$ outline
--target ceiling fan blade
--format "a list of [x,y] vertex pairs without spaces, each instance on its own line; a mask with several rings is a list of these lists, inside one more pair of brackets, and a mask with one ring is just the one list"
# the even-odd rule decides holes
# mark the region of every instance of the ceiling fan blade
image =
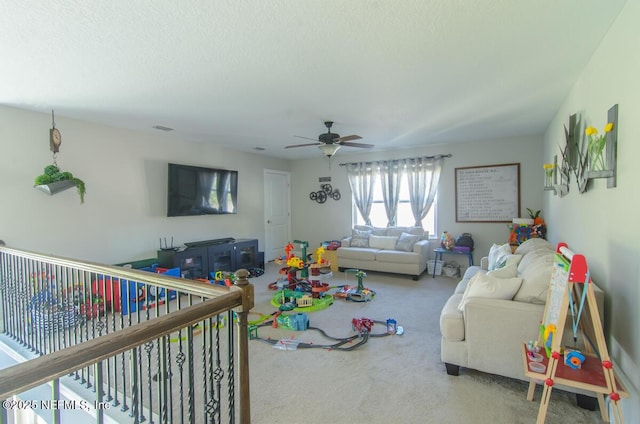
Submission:
[[294,137],[299,138],[315,141],[317,142],[319,140],[316,138],[312,138],[300,136],[294,135]]
[[339,142],[350,141],[355,140],[362,139],[362,137],[358,135],[349,135],[347,136],[339,137],[335,139],[334,138],[334,142]]
[[345,142],[341,142],[337,144],[339,144],[345,146],[361,148],[373,148],[374,146],[375,145],[360,143]]
[[309,143],[293,145],[286,146],[285,149],[300,147],[309,146],[313,146],[322,144],[324,143],[317,142],[315,143]]

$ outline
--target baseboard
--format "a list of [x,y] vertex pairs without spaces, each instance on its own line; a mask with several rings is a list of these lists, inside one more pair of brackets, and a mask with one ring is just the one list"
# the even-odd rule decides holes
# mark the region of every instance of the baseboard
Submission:
[[[640,405],[637,401],[640,397],[640,368],[620,345],[616,340],[612,338],[610,349],[610,355],[617,376],[622,383],[629,394],[629,398],[622,398],[620,403],[625,422],[629,422],[631,418],[640,416]],[[611,423],[615,423],[615,418],[613,415],[609,398],[607,401]]]

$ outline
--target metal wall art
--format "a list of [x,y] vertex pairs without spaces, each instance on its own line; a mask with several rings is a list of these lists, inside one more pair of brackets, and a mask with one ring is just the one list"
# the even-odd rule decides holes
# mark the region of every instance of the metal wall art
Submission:
[[321,204],[326,202],[327,198],[332,198],[337,201],[341,199],[341,195],[338,189],[333,190],[331,184],[325,183],[327,184],[321,184],[321,189],[318,191],[310,193],[310,199],[317,202]]

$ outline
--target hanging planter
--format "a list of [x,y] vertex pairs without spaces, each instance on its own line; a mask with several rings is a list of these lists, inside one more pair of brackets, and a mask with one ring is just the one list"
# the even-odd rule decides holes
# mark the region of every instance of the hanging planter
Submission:
[[53,153],[53,164],[49,165],[44,168],[44,173],[35,178],[34,187],[39,190],[50,195],[56,194],[67,189],[75,186],[77,188],[81,203],[84,203],[84,198],[86,191],[86,187],[84,182],[69,172],[63,172],[57,167],[56,159],[61,143],[61,133],[55,126],[55,121],[53,111],[52,112],[52,127],[50,130],[50,149]]
[[72,173],[68,172],[61,172],[56,164],[45,166],[44,173],[35,178],[35,188],[48,194],[53,195],[75,186],[77,188],[81,203],[84,203],[84,198],[86,191],[85,183],[81,179],[74,177]]

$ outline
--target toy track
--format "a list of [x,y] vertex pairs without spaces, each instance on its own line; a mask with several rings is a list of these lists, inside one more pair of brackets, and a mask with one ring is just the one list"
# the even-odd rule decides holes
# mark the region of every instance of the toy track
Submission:
[[[328,335],[324,330],[316,327],[309,326],[307,330],[314,330],[319,332],[326,338],[338,341],[334,344],[320,344],[300,342],[296,347],[306,349],[313,348],[317,348],[331,350],[350,351],[355,349],[360,346],[364,345],[368,341],[369,337],[382,337],[390,335],[390,334],[386,332],[381,334],[373,334],[365,330],[355,335],[345,338],[339,338]],[[267,339],[259,337],[252,338],[272,345],[278,343],[278,339]],[[350,343],[356,339],[361,339],[356,343],[347,347],[343,347],[345,344]],[[272,324],[273,320],[260,324],[258,327],[270,325]],[[386,322],[373,320],[374,322],[383,325],[386,329]]]

